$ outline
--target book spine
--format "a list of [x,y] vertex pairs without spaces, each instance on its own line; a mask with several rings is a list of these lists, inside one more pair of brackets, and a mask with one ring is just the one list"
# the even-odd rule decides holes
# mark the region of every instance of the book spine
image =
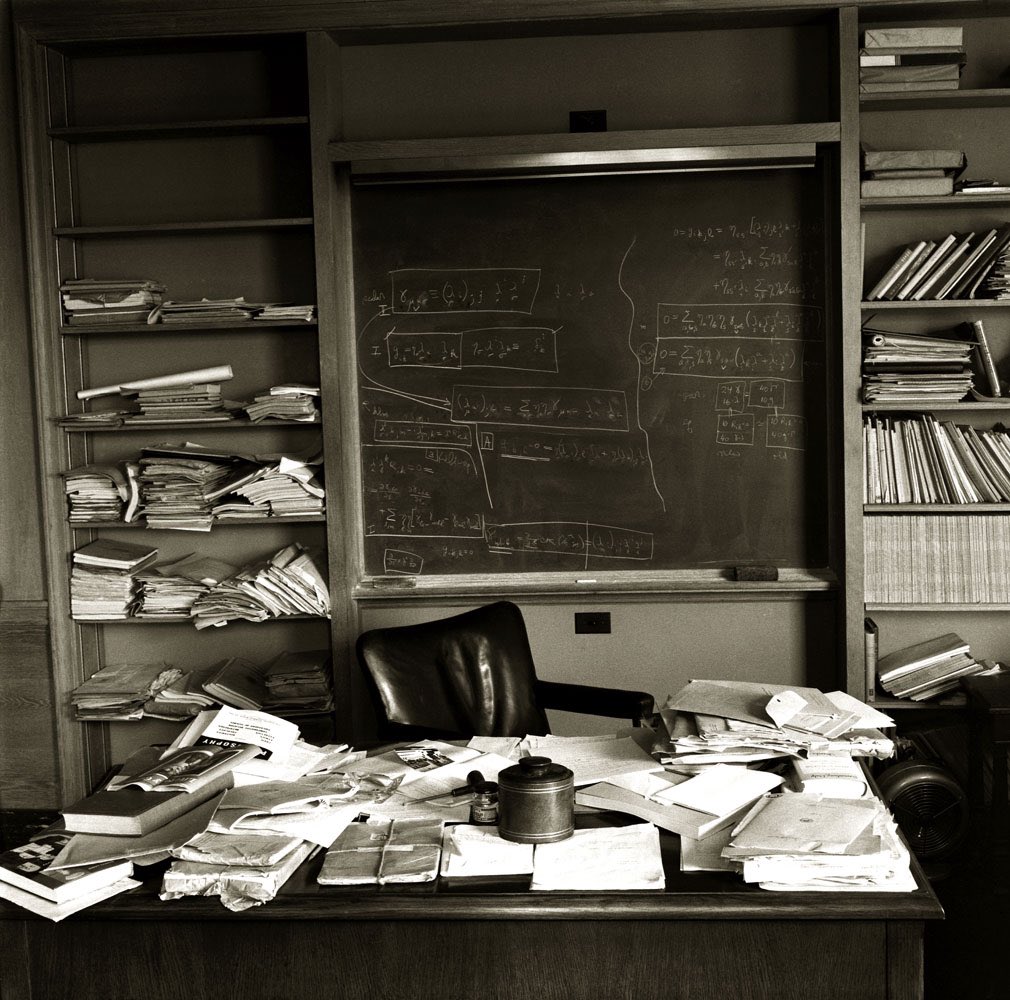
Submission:
[[866,701],[871,701],[875,699],[876,676],[879,642],[879,628],[872,618],[866,617],[864,621],[864,646],[866,689]]

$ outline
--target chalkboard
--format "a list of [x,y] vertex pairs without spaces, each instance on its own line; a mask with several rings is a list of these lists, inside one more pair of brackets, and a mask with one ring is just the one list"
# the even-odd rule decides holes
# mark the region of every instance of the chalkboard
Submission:
[[496,179],[353,187],[352,200],[364,566],[365,576],[666,570],[762,563],[793,567],[825,566],[827,448],[824,329],[824,180],[820,168],[773,168],[743,171]]

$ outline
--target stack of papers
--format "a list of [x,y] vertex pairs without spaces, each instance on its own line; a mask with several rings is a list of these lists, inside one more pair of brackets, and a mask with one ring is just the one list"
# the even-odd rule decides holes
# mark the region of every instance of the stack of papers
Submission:
[[194,554],[190,554],[173,562],[156,564],[138,575],[141,585],[141,601],[136,613],[137,617],[161,617],[190,618],[194,602],[214,585],[238,572],[238,568],[221,560]]
[[308,712],[326,712],[332,710],[333,698],[330,665],[330,653],[328,649],[304,651],[284,651],[267,664],[264,675],[265,695],[263,707],[266,711],[283,717]]
[[287,322],[292,320],[310,322],[315,319],[315,304],[302,305],[286,304],[264,304],[259,311],[254,314],[254,320],[270,322]]
[[62,473],[68,506],[68,519],[71,524],[85,524],[93,522],[118,521],[123,515],[130,496],[130,487],[123,472],[115,465],[88,464],[74,468]]
[[149,323],[163,323],[175,325],[202,326],[215,323],[250,320],[262,307],[256,304],[247,303],[243,297],[237,297],[232,299],[166,300],[152,312],[148,319]]
[[283,457],[278,463],[261,468],[257,474],[235,485],[230,492],[245,499],[248,503],[244,508],[235,505],[215,513],[222,519],[229,514],[241,511],[244,516],[250,513],[249,508],[268,516],[301,516],[322,514],[325,510],[325,489],[317,474],[321,467],[321,460],[311,464]]
[[834,799],[807,793],[786,793],[761,799],[733,832],[721,854],[740,868],[745,882],[755,882],[765,889],[840,891],[912,891],[917,887],[910,866],[910,857],[884,804],[874,797],[859,799]]
[[263,471],[257,464],[232,457],[211,456],[196,445],[160,445],[142,449],[139,464],[140,469],[138,477],[146,520],[149,527],[181,530],[211,530],[214,502]]
[[803,756],[812,751],[842,751],[854,756],[890,757],[895,744],[875,727],[893,725],[893,720],[842,691],[823,693],[815,688],[746,682],[711,680],[694,680],[668,699],[661,713],[670,738],[655,749],[666,767],[696,766],[711,762],[747,762],[778,757]]
[[[572,770],[576,786],[603,781],[617,775],[661,770],[661,764],[630,735],[612,735],[581,737],[548,736],[526,736],[520,743],[521,751],[528,755],[545,757]],[[648,730],[637,730],[636,734],[640,739],[648,735]]]
[[395,884],[434,881],[439,872],[444,820],[427,818],[399,818],[394,820],[371,819],[365,822],[350,824],[328,850],[317,880],[324,885]]
[[579,804],[625,812],[650,821],[660,827],[689,838],[703,839],[733,824],[761,796],[782,784],[782,778],[777,774],[726,764],[712,764],[693,777],[664,772],[626,774],[577,791],[575,800]]
[[271,387],[267,392],[256,395],[252,402],[244,404],[243,408],[251,420],[255,422],[265,419],[279,419],[303,422],[317,422],[321,419],[319,405],[320,387],[297,384],[287,384]]
[[664,890],[665,883],[658,829],[649,822],[624,827],[576,830],[571,838],[554,843],[536,845],[531,888],[535,890],[587,890],[591,891],[622,890]]
[[310,549],[296,542],[280,550],[267,560],[244,568],[232,577],[221,582],[194,602],[192,616],[195,626],[199,629],[211,626],[220,626],[235,618],[256,622],[289,615],[329,616],[330,607],[324,553],[319,549]]
[[181,678],[183,671],[164,662],[147,663],[121,663],[105,666],[71,692],[71,700],[77,721],[129,721],[142,719],[145,704],[157,696],[158,692]]

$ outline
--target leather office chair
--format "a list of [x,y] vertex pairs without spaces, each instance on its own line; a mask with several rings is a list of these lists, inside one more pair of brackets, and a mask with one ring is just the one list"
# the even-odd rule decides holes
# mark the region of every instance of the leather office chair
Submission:
[[379,722],[381,736],[388,739],[455,738],[476,735],[516,736],[549,734],[546,708],[624,719],[637,726],[654,712],[653,696],[641,692],[538,680],[521,609],[511,602],[500,601],[454,616],[418,624],[374,629],[362,633],[357,640],[357,657],[365,675]]

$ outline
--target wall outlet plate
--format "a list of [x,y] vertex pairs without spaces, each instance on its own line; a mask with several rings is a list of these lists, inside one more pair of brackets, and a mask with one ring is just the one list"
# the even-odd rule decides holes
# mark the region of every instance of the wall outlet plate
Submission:
[[575,634],[611,634],[611,617],[609,612],[575,612]]

